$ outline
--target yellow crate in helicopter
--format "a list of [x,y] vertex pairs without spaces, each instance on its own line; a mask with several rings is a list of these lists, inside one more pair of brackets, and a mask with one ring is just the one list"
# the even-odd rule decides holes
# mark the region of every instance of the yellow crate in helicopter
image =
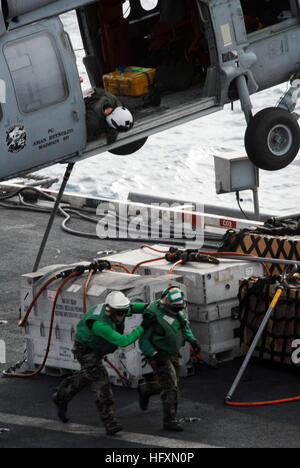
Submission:
[[141,96],[149,93],[154,82],[156,70],[151,68],[136,67],[132,66],[133,67],[123,67],[103,76],[104,90],[115,95],[136,96]]

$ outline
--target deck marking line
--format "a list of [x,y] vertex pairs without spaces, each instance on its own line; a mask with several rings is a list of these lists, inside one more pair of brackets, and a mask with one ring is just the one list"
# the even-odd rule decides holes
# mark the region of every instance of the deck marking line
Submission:
[[[106,433],[104,429],[93,426],[84,425],[73,423],[63,424],[54,420],[11,414],[0,412],[0,422],[7,425],[18,426],[25,426],[64,433],[87,436],[98,437],[106,436]],[[146,434],[128,432],[124,431],[118,435],[114,436],[114,439],[138,444],[148,446],[171,448],[218,448],[211,445],[203,444],[192,441],[187,441],[180,439],[174,439]]]

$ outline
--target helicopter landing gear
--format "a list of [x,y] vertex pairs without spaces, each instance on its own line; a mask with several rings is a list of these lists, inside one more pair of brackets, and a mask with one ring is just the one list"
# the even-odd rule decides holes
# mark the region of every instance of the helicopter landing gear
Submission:
[[300,130],[295,116],[288,111],[279,107],[275,108],[271,107],[261,111],[251,119],[246,131],[245,138],[245,146],[249,159],[258,167],[265,170],[272,171],[281,169],[289,165],[295,158],[299,152],[300,144]]
[[300,117],[294,112],[300,92],[300,81],[297,74],[295,78],[291,80],[291,87],[288,92],[284,94],[277,107],[272,107],[264,109],[253,116],[252,111],[252,106],[245,76],[241,76],[236,79],[236,84],[243,111],[248,125],[245,136],[245,148],[248,156],[254,165],[261,169],[271,171],[280,170],[287,166],[294,160],[298,153],[300,148],[300,129],[297,120]]

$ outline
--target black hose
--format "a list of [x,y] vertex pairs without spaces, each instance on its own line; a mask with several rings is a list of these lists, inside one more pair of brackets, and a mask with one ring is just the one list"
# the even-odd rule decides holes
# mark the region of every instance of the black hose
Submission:
[[[100,221],[85,215],[71,208],[65,206],[59,205],[59,211],[65,219],[61,225],[62,230],[69,234],[84,238],[95,239],[99,239],[98,235],[75,230],[67,227],[67,223],[71,220],[71,216],[67,213],[70,212],[90,222],[97,223]],[[156,239],[143,238],[133,239],[125,237],[125,238],[118,237],[116,238],[110,238],[104,239],[108,241],[131,242],[135,243],[146,242],[155,244],[158,243],[169,245],[185,246],[185,242],[178,240],[156,238]],[[55,197],[45,193],[37,188],[28,186],[29,187],[23,187],[12,193],[0,198],[0,200],[9,200],[9,199],[19,195],[25,190],[31,189],[40,194],[48,200],[55,202]],[[21,206],[16,205],[12,206],[0,204],[0,206],[13,209],[23,209],[40,212],[51,212],[51,209],[40,208],[20,200]],[[144,225],[146,231],[148,235],[148,226]],[[117,216],[117,219],[122,219],[121,217]]]
[[[100,238],[95,234],[75,230],[67,226],[71,219],[70,213],[96,225],[100,220],[82,213],[80,212],[83,211],[88,212],[88,210],[81,208],[75,209],[67,205],[59,204],[59,214],[65,218],[61,225],[61,229],[68,234],[95,240]],[[35,187],[30,186],[22,187],[10,194],[0,197],[0,201],[6,201],[19,195],[20,202],[22,206],[15,204],[12,206],[9,205],[10,202],[5,203],[0,203],[1,207],[12,209],[21,209],[30,211],[34,211],[42,213],[47,213],[51,212],[51,208],[41,208],[26,202],[20,197],[23,191],[32,190],[41,195],[48,200],[55,202],[56,198]],[[153,244],[158,243],[169,245],[185,246],[185,241],[191,240],[183,237],[184,240],[174,239],[174,237],[170,237],[169,239],[159,237],[154,239],[150,239],[147,237],[149,228],[152,224],[144,224],[140,226],[144,229],[140,232],[146,236],[144,238],[132,239],[127,237],[123,238],[119,237],[115,238],[105,239],[110,241],[131,242],[137,243],[141,242],[145,243],[145,242]],[[220,236],[210,235],[205,239],[209,241],[220,241]],[[116,219],[128,221],[126,218],[116,215]],[[170,227],[170,236],[174,235],[174,228]],[[159,225],[158,234],[162,234],[162,227]]]
[[241,212],[245,218],[245,219],[249,220],[248,216],[247,216],[242,208],[241,203],[239,203],[243,200],[241,200],[239,195],[239,191],[237,191],[236,194],[236,200],[239,208]]

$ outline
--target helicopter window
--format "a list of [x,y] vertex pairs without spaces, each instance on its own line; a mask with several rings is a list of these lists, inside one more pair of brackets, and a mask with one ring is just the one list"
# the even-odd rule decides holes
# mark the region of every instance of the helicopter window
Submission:
[[25,113],[33,112],[59,102],[65,100],[68,95],[68,89],[66,77],[62,62],[55,44],[50,35],[44,33],[30,36],[19,41],[8,43],[4,50],[4,53],[10,70],[14,85],[20,110]]
[[274,25],[294,16],[293,2],[289,0],[241,0],[241,3],[244,15],[247,32],[250,33]]
[[130,1],[128,0],[126,0],[124,4],[123,5],[123,15],[125,19],[129,17],[131,12],[131,8]]
[[141,1],[141,5],[144,10],[149,11],[155,9],[158,3],[158,0],[139,0]]

